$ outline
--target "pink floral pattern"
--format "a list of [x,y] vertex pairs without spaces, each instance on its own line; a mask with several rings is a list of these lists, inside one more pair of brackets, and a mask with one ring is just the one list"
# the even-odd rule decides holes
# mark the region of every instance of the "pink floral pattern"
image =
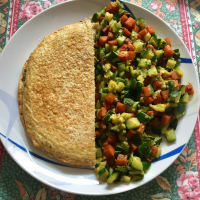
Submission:
[[43,0],[44,2],[44,8],[47,8],[51,6],[51,2],[48,0]]
[[160,9],[162,6],[162,2],[158,0],[157,1],[153,1],[150,5],[149,7],[154,10]]
[[195,200],[200,199],[200,186],[199,181],[198,172],[188,171],[186,173],[181,175],[177,180],[178,189],[178,193],[182,200],[186,200],[190,199],[191,200]]
[[29,2],[27,1],[21,8],[20,17],[19,15],[20,19],[29,19],[33,17],[35,15],[41,12],[43,9],[40,3],[40,2],[31,1]]

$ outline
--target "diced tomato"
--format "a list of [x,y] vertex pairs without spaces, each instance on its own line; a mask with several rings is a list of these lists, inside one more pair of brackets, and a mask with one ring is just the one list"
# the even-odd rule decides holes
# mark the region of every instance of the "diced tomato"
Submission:
[[139,26],[135,24],[134,29],[133,27],[133,31],[138,32],[139,32],[140,28]]
[[131,151],[135,151],[137,148],[137,146],[135,144],[131,143],[130,146]]
[[147,31],[151,34],[154,34],[155,32],[154,28],[152,26],[148,26],[146,27]]
[[129,17],[124,23],[124,25],[127,29],[132,30],[133,29],[135,24],[135,20],[131,17]]
[[111,71],[114,72],[117,70],[117,67],[113,65],[111,67]]
[[152,97],[149,97],[145,98],[145,102],[144,100],[145,105],[147,105],[151,104],[154,100]]
[[147,157],[146,160],[146,161],[151,162],[152,162],[152,158]]
[[112,40],[108,41],[108,43],[110,46],[117,45],[117,40]]
[[128,50],[130,51],[134,51],[135,49],[133,45],[134,44],[129,43],[127,44],[128,46]]
[[100,119],[104,118],[105,114],[106,116],[107,110],[105,107],[101,107],[101,108],[98,113],[98,115],[99,119]]
[[126,111],[126,105],[122,103],[118,102],[117,101],[116,112],[117,113],[122,113]]
[[103,20],[104,18],[102,15],[99,19],[100,24]]
[[114,34],[112,32],[108,32],[108,40],[113,40],[114,38]]
[[142,123],[140,123],[140,125],[138,129],[138,131],[141,135],[144,131],[145,127],[146,126]]
[[156,104],[158,104],[162,103],[163,100],[161,95],[159,93],[154,100],[153,102]]
[[99,47],[98,41],[96,41],[94,47],[97,48]]
[[166,101],[167,100],[169,95],[169,91],[167,90],[163,90],[165,91],[161,91],[161,95],[164,101],[165,100]]
[[125,51],[128,50],[128,44],[123,44],[120,48],[121,51]]
[[115,99],[115,95],[113,93],[109,93],[105,96],[105,100],[108,104],[112,104],[113,103]]
[[129,130],[126,136],[128,140],[131,140],[134,134],[136,134],[136,131],[134,130]]
[[167,45],[171,46],[171,39],[168,37],[166,37],[165,40]]
[[185,88],[185,90],[189,95],[193,95],[194,94],[194,90],[192,84],[190,83],[188,83]]
[[172,57],[174,53],[174,52],[169,45],[166,45],[164,48],[164,56],[168,57]]
[[146,114],[150,116],[154,116],[154,111],[153,110],[149,110],[149,112],[148,110]]
[[143,38],[148,32],[146,28],[145,28],[139,32],[139,35]]
[[161,122],[160,123],[160,119],[157,117],[155,117],[151,122],[151,124],[155,127],[159,127]]
[[105,101],[103,103],[103,108],[104,106],[107,110],[107,111],[115,107],[114,106],[113,104],[110,104]]
[[127,28],[123,28],[123,33],[126,37],[130,37],[131,33]]
[[177,71],[173,70],[171,73],[171,78],[174,80],[179,80],[181,77],[180,73],[179,75]]
[[125,42],[123,43],[128,45],[129,44],[133,44],[132,40],[130,38],[126,38]]
[[144,96],[147,97],[151,96],[151,93],[149,87],[144,87],[142,88],[143,90]]
[[135,59],[136,53],[135,51],[128,51],[128,60],[132,60],[131,61]]
[[109,144],[105,146],[104,147],[104,154],[109,160],[109,158],[113,158],[114,156],[115,150],[113,146]]
[[109,30],[109,25],[107,25],[107,26],[103,28],[102,32],[105,33],[107,33]]
[[153,86],[154,90],[160,89],[162,87],[163,83],[161,81],[157,80],[153,82]]
[[154,146],[151,147],[151,153],[155,156],[156,155],[158,151],[158,147],[154,145]]
[[170,123],[171,117],[170,115],[164,114],[163,113],[161,121],[162,125],[168,125]]
[[119,8],[116,2],[111,2],[106,8],[106,12],[113,13],[117,13],[119,9]]
[[108,136],[107,140],[109,144],[110,144],[114,146],[115,146],[115,145],[117,141],[117,139],[116,135],[111,135],[109,136]]
[[99,123],[99,128],[103,130],[106,130],[107,128],[106,124],[102,121]]
[[118,166],[123,166],[127,165],[128,161],[127,159],[127,155],[119,154],[118,155],[118,156],[116,160],[115,159],[115,164]]
[[95,135],[96,137],[100,137],[101,135],[100,131],[95,131]]
[[174,86],[177,90],[179,88],[180,84],[178,81],[179,80],[170,80],[174,82]]
[[153,45],[148,45],[146,46],[148,50],[150,47],[155,54],[156,50]]
[[120,19],[120,20],[123,24],[128,18],[128,16],[127,15],[123,15]]
[[108,39],[108,36],[100,36],[99,40],[99,44],[102,46],[106,44],[104,43],[107,43]]
[[129,55],[128,51],[120,51],[119,53],[119,57],[122,61],[126,62],[128,60],[129,56]]

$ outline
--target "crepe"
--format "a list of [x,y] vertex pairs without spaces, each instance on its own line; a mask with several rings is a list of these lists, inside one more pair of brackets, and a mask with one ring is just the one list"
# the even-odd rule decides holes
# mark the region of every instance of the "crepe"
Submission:
[[48,35],[31,54],[24,66],[21,78],[19,82],[18,91],[19,112],[21,117],[22,122],[28,135],[35,146],[50,156],[58,160],[70,165],[82,167],[93,167],[96,161],[95,136],[95,103],[94,60],[94,31],[92,23],[88,20],[72,25],[66,26]]

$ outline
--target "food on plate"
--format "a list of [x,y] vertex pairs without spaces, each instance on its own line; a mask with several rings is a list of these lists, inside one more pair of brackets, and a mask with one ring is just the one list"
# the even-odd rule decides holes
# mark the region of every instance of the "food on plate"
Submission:
[[23,68],[23,73],[19,83],[18,92],[19,110],[22,121],[27,133],[35,146],[52,157],[67,164],[82,167],[94,167],[96,162],[95,133],[95,103],[94,58],[94,32],[93,25],[90,20],[71,25],[66,26],[48,35],[31,54],[29,58],[26,62]]
[[97,155],[96,173],[99,179],[108,183],[112,183],[118,181],[128,182],[141,180],[153,161],[161,156],[161,149],[160,145],[163,138],[168,142],[174,142],[176,138],[175,130],[179,119],[185,114],[186,106],[194,92],[191,82],[186,85],[181,84],[181,80],[183,73],[180,67],[180,54],[179,49],[173,49],[173,45],[167,36],[164,40],[158,36],[155,29],[151,26],[146,24],[146,21],[142,18],[135,19],[132,15],[125,10],[120,2],[116,1],[109,4],[109,5],[93,15],[92,21],[99,23],[96,34],[95,41],[95,76],[96,92],[95,96],[96,104],[96,141]]

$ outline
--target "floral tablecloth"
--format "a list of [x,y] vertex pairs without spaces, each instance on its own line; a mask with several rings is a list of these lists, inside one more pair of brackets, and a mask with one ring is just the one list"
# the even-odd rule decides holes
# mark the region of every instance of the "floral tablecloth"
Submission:
[[[200,173],[200,141],[199,116],[194,131],[194,132],[189,142],[177,160],[166,171],[149,183],[134,190],[120,194],[111,196],[94,197],[76,195],[62,192],[49,187],[39,182],[30,176],[18,166],[6,152],[1,143],[0,144],[0,200],[16,200],[20,199],[25,200],[74,200],[92,200],[96,199],[114,200],[125,199],[146,200],[150,199],[175,200],[181,199],[186,200],[200,200],[200,185],[199,181]],[[198,71],[200,66],[200,0],[129,0],[130,2],[135,3],[148,9],[169,23],[183,39],[191,54],[192,55]],[[65,1],[63,0],[0,0],[0,53],[7,42],[20,26],[36,14],[53,5]]]

